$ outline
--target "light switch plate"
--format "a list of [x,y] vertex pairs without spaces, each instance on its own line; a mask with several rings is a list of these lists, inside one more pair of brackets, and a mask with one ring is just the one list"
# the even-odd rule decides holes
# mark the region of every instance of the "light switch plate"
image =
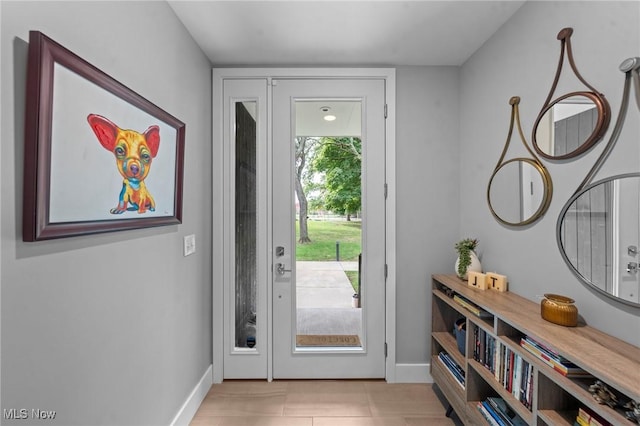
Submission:
[[195,235],[191,234],[184,237],[184,255],[185,257],[195,253],[196,249]]

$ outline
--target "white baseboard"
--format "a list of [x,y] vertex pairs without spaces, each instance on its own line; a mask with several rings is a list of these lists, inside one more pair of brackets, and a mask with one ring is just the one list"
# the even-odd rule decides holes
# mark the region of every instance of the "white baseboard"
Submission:
[[430,370],[430,364],[396,364],[395,373],[395,383],[433,383],[433,379],[429,372]]
[[210,389],[213,382],[212,369],[212,365],[210,365],[205,372],[174,418],[170,425],[171,426],[188,426]]

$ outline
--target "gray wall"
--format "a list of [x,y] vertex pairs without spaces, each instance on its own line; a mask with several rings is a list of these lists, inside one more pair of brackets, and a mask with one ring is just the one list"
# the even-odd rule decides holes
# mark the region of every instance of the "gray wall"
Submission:
[[[556,242],[555,229],[559,212],[585,176],[608,140],[619,110],[624,76],[618,68],[623,59],[640,55],[640,2],[539,2],[525,3],[499,31],[461,67],[460,104],[460,156],[459,169],[461,210],[460,217],[460,235],[480,238],[479,253],[485,270],[501,272],[509,277],[510,290],[538,303],[543,293],[558,293],[574,298],[580,313],[589,324],[636,345],[640,345],[640,311],[592,292],[574,277],[561,258]],[[573,27],[572,45],[577,68],[587,81],[606,96],[611,105],[613,119],[605,139],[586,155],[572,161],[543,161],[552,176],[554,191],[550,209],[539,222],[524,228],[506,228],[494,220],[486,206],[486,186],[506,141],[510,115],[509,98],[516,95],[521,97],[520,111],[523,129],[529,143],[533,124],[550,89],[560,53],[560,42],[555,38],[563,27]],[[640,126],[638,108],[632,102],[621,138],[595,180],[616,174],[639,171]],[[561,82],[556,95],[586,88],[578,82],[565,60]],[[514,134],[506,159],[527,155],[518,135]]]
[[[398,364],[420,364],[429,362],[430,351],[428,333],[431,326],[430,293],[430,275],[436,273],[454,273],[455,252],[452,245],[459,239],[470,236],[480,239],[479,253],[484,269],[507,274],[511,290],[537,303],[541,294],[552,292],[573,296],[582,315],[589,324],[637,345],[640,341],[638,311],[590,291],[573,276],[562,260],[556,244],[555,227],[559,212],[601,152],[610,135],[620,105],[623,77],[618,67],[622,60],[640,54],[640,5],[636,2],[563,2],[528,2],[480,49],[461,67],[398,67],[397,72],[397,344],[396,359]],[[516,95],[522,98],[520,108],[523,129],[529,143],[532,126],[552,83],[560,52],[560,44],[556,37],[561,28],[574,27],[572,45],[578,69],[584,78],[604,94],[611,104],[612,124],[603,141],[589,153],[573,161],[555,162],[544,161],[552,176],[554,187],[553,201],[548,212],[539,222],[524,228],[506,228],[492,217],[486,202],[487,184],[506,141],[510,115],[509,98]],[[620,173],[639,171],[640,128],[638,108],[632,102],[621,138],[596,179]],[[582,89],[566,61],[557,94]],[[512,139],[507,158],[527,155],[516,133]]]
[[[58,411],[54,424],[72,425],[169,424],[211,363],[211,168],[211,103],[210,64],[165,2],[0,2],[1,11],[1,209],[1,258],[2,408],[38,408]],[[24,100],[27,43],[29,29],[42,32],[186,123],[186,138],[183,225],[23,244],[21,237]],[[196,234],[197,253],[188,257],[182,257],[183,235]]]
[[460,205],[458,190],[459,182],[458,164],[459,160],[459,67],[398,67],[396,75],[396,101],[397,129],[396,133],[397,189],[397,285],[396,362],[400,364],[423,364],[429,361],[429,331],[431,326],[430,291],[432,273],[452,273],[456,256],[453,246],[458,234],[458,220]]

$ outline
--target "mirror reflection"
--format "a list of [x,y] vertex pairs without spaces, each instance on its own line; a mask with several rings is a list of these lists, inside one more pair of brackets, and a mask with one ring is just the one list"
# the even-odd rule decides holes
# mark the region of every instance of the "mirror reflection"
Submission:
[[542,115],[536,127],[534,143],[541,152],[552,157],[559,157],[574,153],[589,140],[595,129],[598,121],[598,110],[594,101],[589,97],[582,95],[576,95],[561,100],[551,105]]
[[570,199],[561,213],[561,219],[558,223],[558,242],[564,260],[584,282],[606,294],[617,298],[626,303],[640,306],[640,274],[638,270],[640,238],[640,173],[635,173],[609,178],[589,186]]
[[504,163],[495,171],[489,183],[489,191],[488,195],[490,208],[495,217],[504,224],[513,225],[526,224],[534,220],[546,205],[549,195],[545,184],[546,178],[543,171],[533,160],[520,158],[511,160]]

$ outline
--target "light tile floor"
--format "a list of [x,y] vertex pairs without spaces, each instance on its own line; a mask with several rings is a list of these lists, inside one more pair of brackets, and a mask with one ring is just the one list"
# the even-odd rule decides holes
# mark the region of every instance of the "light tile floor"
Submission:
[[428,384],[389,384],[383,381],[275,381],[270,383],[265,381],[229,381],[213,385],[191,423],[192,426],[394,426],[430,426],[461,425],[455,414],[449,418],[445,417],[446,403],[437,389]]

